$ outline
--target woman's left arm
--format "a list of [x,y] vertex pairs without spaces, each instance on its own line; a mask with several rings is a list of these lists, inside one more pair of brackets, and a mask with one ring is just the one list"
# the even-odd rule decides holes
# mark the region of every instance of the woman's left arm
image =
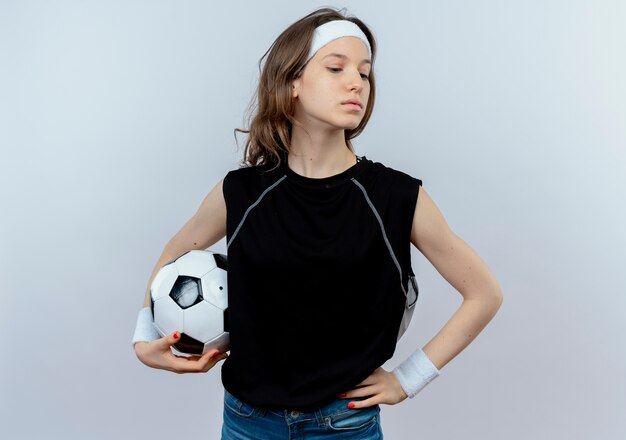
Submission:
[[439,272],[463,297],[462,304],[440,331],[421,349],[417,349],[411,356],[391,372],[379,367],[363,381],[339,397],[349,399],[356,397],[370,396],[363,400],[348,402],[348,408],[362,408],[382,403],[395,404],[415,395],[439,374],[439,370],[471,343],[494,316],[502,303],[503,297],[500,287],[493,274],[475,251],[450,229],[441,213],[426,191],[420,187],[412,224],[411,241]]
[[463,303],[442,328],[422,349],[438,370],[443,367],[473,341],[495,315],[503,301],[503,296],[499,285],[494,275],[474,250],[451,230],[440,211],[427,192],[421,186],[412,223],[411,242],[431,263],[447,282],[455,288],[463,297]]

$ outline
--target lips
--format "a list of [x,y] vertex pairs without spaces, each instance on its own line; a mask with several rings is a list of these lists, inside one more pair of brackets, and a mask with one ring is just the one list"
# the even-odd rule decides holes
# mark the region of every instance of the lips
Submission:
[[359,106],[361,109],[362,107],[362,103],[358,100],[350,99],[352,100],[343,101],[342,104],[351,104]]

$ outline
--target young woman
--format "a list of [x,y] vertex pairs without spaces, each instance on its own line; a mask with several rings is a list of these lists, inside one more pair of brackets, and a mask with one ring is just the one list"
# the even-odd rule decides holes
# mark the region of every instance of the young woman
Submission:
[[[227,236],[230,327],[230,355],[213,350],[202,356],[176,357],[170,350],[179,332],[162,338],[153,330],[148,288],[133,341],[138,358],[148,366],[180,373],[207,371],[223,358],[222,381],[225,388],[222,439],[383,438],[379,404],[396,404],[414,396],[440,373],[440,369],[465,348],[491,320],[503,300],[497,281],[480,257],[451,230],[419,179],[355,154],[351,140],[363,131],[373,110],[375,93],[374,68],[376,44],[370,29],[360,20],[330,8],[320,9],[290,25],[266,52],[257,92],[257,107],[249,126],[242,167],[231,171],[210,191],[196,213],[167,244],[148,282],[148,287],[161,266],[191,249],[205,249]],[[464,299],[462,306],[430,342],[390,372],[380,366],[393,355],[397,342],[408,326],[418,292],[410,259],[410,244],[415,245]]]

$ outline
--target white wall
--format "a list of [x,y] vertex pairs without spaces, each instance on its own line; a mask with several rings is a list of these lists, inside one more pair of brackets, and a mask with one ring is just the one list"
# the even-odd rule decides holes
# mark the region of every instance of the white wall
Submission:
[[[255,86],[258,59],[285,27],[323,3],[269,0],[215,4],[207,1],[4,1],[0,1],[0,333],[4,346],[0,367],[0,437],[10,439],[172,439],[184,428],[186,438],[219,439],[223,393],[218,366],[206,374],[179,375],[146,367],[135,357],[130,341],[148,279],[165,243],[196,210],[204,196],[238,161],[232,129],[244,126],[243,113]],[[355,142],[357,153],[420,178],[455,232],[477,251],[499,279],[506,298],[497,316],[469,347],[442,369],[442,375],[413,399],[381,407],[386,439],[622,439],[626,434],[624,419],[626,357],[623,340],[626,319],[625,234],[626,142],[626,5],[619,1],[482,1],[465,2],[340,2],[372,27],[379,44],[377,106],[369,127]],[[462,298],[415,249],[413,262],[421,292],[412,325],[385,366],[388,371],[435,335],[459,306]],[[212,249],[225,252],[223,240]]]

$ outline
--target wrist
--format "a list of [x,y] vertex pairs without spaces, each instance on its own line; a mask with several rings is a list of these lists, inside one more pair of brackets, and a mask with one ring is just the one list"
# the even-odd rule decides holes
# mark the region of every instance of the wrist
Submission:
[[160,338],[161,336],[154,326],[151,308],[148,306],[141,309],[138,314],[136,326],[132,341],[133,349],[137,342],[149,342]]
[[420,348],[415,351],[402,363],[392,370],[398,381],[409,398],[413,398],[430,382],[440,375],[440,372],[432,362]]

